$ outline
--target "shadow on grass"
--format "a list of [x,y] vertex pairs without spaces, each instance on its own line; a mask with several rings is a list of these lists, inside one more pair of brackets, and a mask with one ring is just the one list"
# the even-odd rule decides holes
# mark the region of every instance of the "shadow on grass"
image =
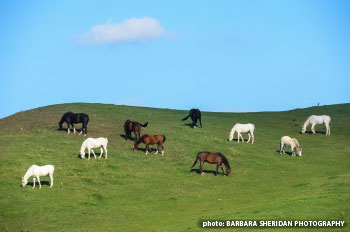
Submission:
[[130,137],[125,135],[126,134],[120,134],[120,137],[125,139],[126,140],[135,141],[138,139]]
[[[193,123],[186,123],[188,124],[183,124],[191,128],[193,128]],[[202,127],[198,127],[197,123],[195,126],[196,128],[200,128]]]
[[[68,128],[61,128],[63,129],[58,128],[55,130],[60,131],[65,131],[63,132],[68,133]],[[76,134],[80,134],[78,133],[82,132],[82,129],[76,129]],[[70,130],[71,135],[72,134],[74,134],[74,132],[72,128]]]
[[281,155],[287,155],[292,156],[292,152],[286,151],[284,152],[287,154],[280,154],[280,150],[277,150],[275,151]]
[[[40,182],[42,186],[45,185],[50,186],[50,182],[48,181],[43,181],[41,180]],[[26,187],[29,186],[33,187],[34,183],[35,182],[28,182]],[[39,187],[39,184],[37,180],[36,182],[36,187],[40,188]],[[22,187],[21,183],[19,186],[22,188]]]
[[[206,171],[208,170],[204,170],[202,171],[206,174],[210,173],[215,175],[217,173],[214,171],[210,170]],[[190,172],[198,172],[196,173],[200,175],[200,169],[193,169],[191,168]],[[223,175],[226,176],[226,174],[223,174],[219,169],[218,173],[218,177],[219,175]]]
[[[101,153],[99,153],[95,152],[96,156],[96,159],[98,159]],[[91,153],[90,154],[90,159],[93,159],[91,158],[95,159],[94,155]],[[85,155],[84,159],[87,159],[88,157],[88,153],[85,153]],[[101,159],[104,158],[105,158],[105,152],[103,152],[103,154],[101,158]],[[77,158],[82,159],[80,154],[78,154]]]
[[[325,136],[326,132],[322,131],[315,131],[316,134],[324,134]],[[313,135],[312,131],[306,131],[305,134]],[[299,134],[302,134],[302,132],[299,132]]]

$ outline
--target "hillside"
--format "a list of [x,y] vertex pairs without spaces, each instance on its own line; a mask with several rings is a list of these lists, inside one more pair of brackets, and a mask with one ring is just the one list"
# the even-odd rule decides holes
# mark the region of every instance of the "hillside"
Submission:
[[[239,113],[220,113],[202,112],[203,129],[189,127],[190,120],[180,121],[189,111],[96,104],[75,103],[48,106],[18,113],[0,120],[0,143],[2,150],[0,157],[0,231],[138,231],[199,231],[198,222],[204,219],[305,220],[343,220],[350,223],[350,151],[349,147],[350,131],[350,104],[333,105],[279,112]],[[59,121],[63,113],[68,111],[83,112],[89,114],[88,137],[108,137],[108,160],[83,160],[78,157],[80,147],[85,137],[57,130]],[[151,153],[146,156],[142,150],[133,153],[133,141],[123,139],[123,124],[126,119],[149,123],[148,127],[142,129],[142,133],[156,134],[163,133],[166,137],[164,157]],[[233,176],[214,176],[215,165],[204,164],[205,177],[198,174],[199,164],[190,172],[196,153],[204,150],[223,153],[229,160]],[[54,187],[49,189],[49,177],[40,178],[44,187],[32,190],[30,185],[23,189],[20,185],[22,176],[32,164],[42,165],[55,164]],[[255,145],[227,141],[229,131],[236,122],[255,124]],[[300,134],[302,124],[310,114],[326,114],[331,116],[331,135],[326,138],[324,126],[316,126],[317,135]],[[303,156],[299,158],[279,154],[279,140],[284,134],[297,138],[303,148]],[[283,229],[283,231],[298,231],[298,228]],[[244,227],[234,231],[248,231]],[[345,228],[331,230],[340,232]],[[327,231],[330,229],[318,229],[318,231]]]

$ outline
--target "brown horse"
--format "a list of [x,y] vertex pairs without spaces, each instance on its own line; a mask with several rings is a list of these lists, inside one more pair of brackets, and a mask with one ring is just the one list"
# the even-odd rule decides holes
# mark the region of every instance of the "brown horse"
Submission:
[[166,139],[165,135],[158,134],[153,136],[148,134],[146,134],[142,136],[134,143],[134,151],[138,150],[138,147],[140,143],[144,143],[146,146],[146,155],[148,154],[148,150],[151,151],[149,147],[149,145],[157,144],[157,151],[154,153],[156,154],[158,153],[159,147],[160,145],[162,149],[162,157],[164,154],[164,150],[163,143],[164,143]]
[[126,120],[124,124],[124,128],[125,134],[126,135],[125,139],[129,138],[127,137],[131,138],[131,132],[133,132],[135,136],[136,139],[140,138],[141,128],[142,127],[147,127],[148,123],[147,121],[145,124],[140,124],[139,122],[135,122],[130,120]]
[[204,162],[212,163],[213,164],[217,164],[216,171],[215,175],[217,175],[219,166],[221,169],[224,176],[224,171],[222,165],[223,162],[227,170],[226,171],[228,176],[231,176],[231,171],[229,163],[225,156],[219,152],[215,153],[205,152],[199,152],[197,155],[196,159],[193,164],[192,167],[193,168],[196,164],[199,158],[200,162],[200,169],[201,175],[205,175],[205,173],[203,171],[203,166]]

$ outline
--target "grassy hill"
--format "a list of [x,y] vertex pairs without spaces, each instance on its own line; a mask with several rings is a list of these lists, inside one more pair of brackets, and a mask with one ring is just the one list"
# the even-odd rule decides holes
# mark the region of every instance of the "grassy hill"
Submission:
[[[203,129],[193,129],[180,119],[187,115],[188,111],[95,104],[75,103],[48,106],[18,113],[0,120],[0,143],[1,147],[0,162],[0,231],[144,231],[195,231],[202,230],[198,225],[199,220],[207,219],[302,220],[343,220],[350,223],[350,151],[349,147],[350,131],[350,104],[333,105],[281,112],[237,113],[202,113]],[[89,114],[88,137],[108,137],[108,160],[83,160],[78,157],[79,149],[85,137],[57,130],[60,118],[65,111],[82,112]],[[164,133],[166,137],[164,157],[152,153],[146,156],[143,151],[133,152],[133,141],[123,139],[123,124],[126,119],[149,123],[148,127],[142,128],[142,132],[151,134]],[[229,159],[233,176],[214,175],[215,165],[205,164],[206,176],[198,175],[198,164],[192,172],[190,168],[198,151],[220,151]],[[55,164],[54,187],[49,189],[49,177],[41,178],[43,188],[32,190],[30,185],[23,189],[20,186],[22,176],[32,164],[42,165]],[[236,122],[256,124],[255,145],[227,141],[229,131]],[[332,117],[331,136],[326,138],[324,126],[316,126],[317,135],[300,134],[302,124],[310,114],[327,114]],[[303,156],[299,158],[279,154],[279,140],[284,134],[297,138],[303,148]],[[301,228],[277,229],[273,231],[299,231]],[[245,231],[253,229],[238,228],[234,231]],[[316,229],[323,232],[330,229]]]

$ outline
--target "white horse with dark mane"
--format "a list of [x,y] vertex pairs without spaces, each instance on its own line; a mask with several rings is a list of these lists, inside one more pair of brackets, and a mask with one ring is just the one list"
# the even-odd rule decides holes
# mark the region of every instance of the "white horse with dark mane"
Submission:
[[229,141],[233,141],[232,140],[234,136],[235,132],[237,132],[238,136],[238,144],[241,136],[241,138],[244,143],[244,140],[241,134],[242,133],[248,133],[249,138],[248,139],[247,143],[249,143],[249,142],[252,137],[252,145],[254,142],[254,131],[255,127],[254,124],[248,123],[249,124],[244,124],[236,123],[231,130],[229,134]]
[[311,130],[314,136],[315,132],[315,128],[314,130],[315,125],[319,124],[323,124],[324,123],[326,127],[326,136],[329,135],[330,135],[330,126],[329,124],[331,120],[331,117],[327,115],[321,115],[319,116],[315,115],[311,115],[311,116],[307,118],[307,119],[304,123],[303,127],[302,128],[302,133],[304,134],[308,125],[311,124]]
[[289,137],[290,136],[284,136],[281,138],[280,145],[280,154],[285,154],[285,149],[286,147],[290,147],[292,151],[292,156],[295,156],[295,152],[297,152],[299,157],[303,156],[302,155],[302,149],[297,139]]
[[29,177],[33,176],[33,190],[35,187],[36,180],[37,178],[39,185],[40,190],[41,188],[40,176],[50,176],[50,188],[54,187],[53,186],[53,182],[54,166],[52,165],[39,166],[37,165],[32,165],[27,171],[22,179],[22,187],[24,187],[27,185]]
[[101,137],[99,138],[89,138],[85,140],[82,144],[80,151],[81,158],[84,159],[85,157],[85,150],[88,149],[88,161],[90,158],[90,152],[92,151],[93,154],[96,160],[96,156],[93,149],[100,148],[100,154],[99,158],[101,158],[103,153],[103,149],[105,150],[106,156],[105,154],[105,159],[107,159],[107,149],[108,139],[106,138]]

